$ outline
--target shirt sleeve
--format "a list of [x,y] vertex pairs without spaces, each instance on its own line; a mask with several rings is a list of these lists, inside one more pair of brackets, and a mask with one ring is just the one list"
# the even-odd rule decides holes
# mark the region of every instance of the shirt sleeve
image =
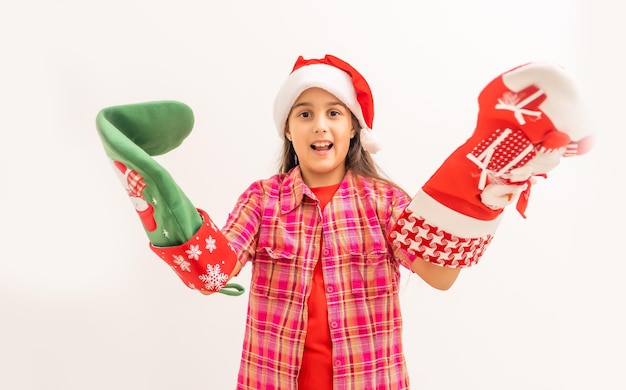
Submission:
[[386,209],[387,214],[384,220],[385,236],[387,238],[388,246],[392,251],[394,258],[398,260],[400,264],[410,270],[412,263],[419,257],[414,254],[412,254],[400,247],[393,244],[392,240],[389,237],[389,235],[396,224],[398,219],[412,199],[403,191],[397,188],[392,188],[387,210]]
[[244,265],[253,258],[256,250],[261,220],[262,204],[264,196],[264,190],[261,182],[255,182],[246,189],[238,199],[234,208],[228,216],[226,223],[222,230],[236,254],[239,261]]

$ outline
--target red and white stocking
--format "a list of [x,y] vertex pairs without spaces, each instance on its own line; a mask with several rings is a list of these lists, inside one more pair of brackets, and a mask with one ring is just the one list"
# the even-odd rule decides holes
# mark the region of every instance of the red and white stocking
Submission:
[[393,244],[423,259],[443,266],[456,267],[469,266],[479,261],[499,225],[503,208],[517,199],[517,208],[523,217],[535,176],[543,176],[559,164],[560,158],[584,154],[591,148],[592,140],[580,98],[571,80],[560,66],[548,63],[528,63],[505,72],[490,82],[480,93],[478,99],[479,110],[476,127],[470,138],[453,152],[423,186],[400,217],[389,236]]

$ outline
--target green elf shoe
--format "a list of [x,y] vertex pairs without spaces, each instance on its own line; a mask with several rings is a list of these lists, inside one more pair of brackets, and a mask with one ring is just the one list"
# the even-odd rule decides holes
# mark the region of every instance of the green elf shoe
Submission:
[[155,101],[109,107],[101,110],[96,117],[96,126],[106,154],[110,159],[140,219],[150,242],[150,248],[170,266],[187,286],[206,294],[217,292],[237,296],[245,292],[241,285],[228,282],[237,263],[237,259],[226,238],[203,210],[196,208],[166,170],[151,157],[162,155],[178,147],[191,132],[194,122],[193,111],[184,103],[173,101]]

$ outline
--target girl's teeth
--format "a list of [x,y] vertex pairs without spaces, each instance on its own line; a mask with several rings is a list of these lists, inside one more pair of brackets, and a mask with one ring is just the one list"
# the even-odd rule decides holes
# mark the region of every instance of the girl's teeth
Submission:
[[315,150],[326,150],[330,149],[330,148],[332,144],[313,144],[312,147]]

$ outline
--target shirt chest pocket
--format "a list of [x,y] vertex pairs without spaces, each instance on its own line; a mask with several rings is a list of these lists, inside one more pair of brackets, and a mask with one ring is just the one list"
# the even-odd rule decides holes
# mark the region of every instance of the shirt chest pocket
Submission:
[[350,254],[352,288],[354,297],[368,297],[385,296],[397,291],[397,282],[394,271],[385,251],[379,251],[366,254]]
[[300,273],[296,255],[292,252],[275,250],[269,247],[259,247],[254,260],[252,280],[251,283],[251,293],[268,297],[292,300],[298,292]]

